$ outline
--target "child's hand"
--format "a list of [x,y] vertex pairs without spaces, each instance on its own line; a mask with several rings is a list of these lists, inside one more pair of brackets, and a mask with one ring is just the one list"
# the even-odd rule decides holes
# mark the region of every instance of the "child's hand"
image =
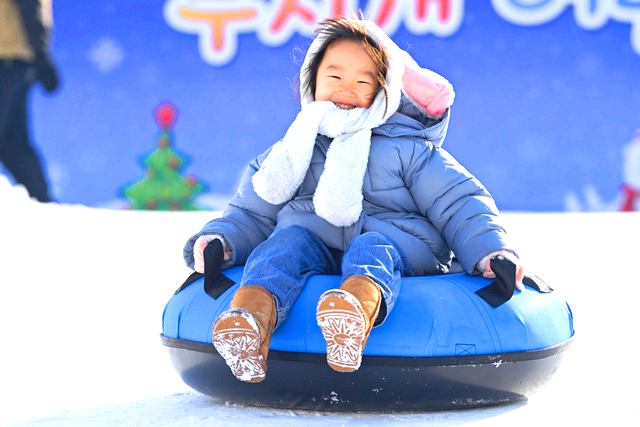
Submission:
[[495,273],[491,269],[490,262],[495,256],[501,255],[513,262],[516,267],[516,289],[523,291],[524,289],[523,281],[524,272],[523,268],[518,258],[511,252],[504,250],[500,250],[489,254],[482,258],[476,265],[477,270],[482,273],[483,277],[488,278],[495,278]]
[[402,80],[403,88],[404,92],[416,103],[423,107],[429,115],[437,117],[443,114],[448,107],[452,105],[455,95],[452,86],[445,78],[430,70],[421,68],[407,62]]
[[204,250],[210,242],[216,239],[220,240],[222,244],[224,251],[224,261],[228,261],[231,260],[231,250],[227,246],[224,239],[221,235],[213,234],[208,234],[199,236],[194,245],[193,251],[194,255],[194,270],[200,273],[204,273]]

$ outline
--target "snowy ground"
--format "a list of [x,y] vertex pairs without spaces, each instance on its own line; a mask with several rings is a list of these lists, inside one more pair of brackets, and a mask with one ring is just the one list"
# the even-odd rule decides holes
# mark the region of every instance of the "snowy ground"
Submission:
[[262,409],[231,406],[191,391],[174,372],[159,338],[163,306],[189,272],[181,260],[183,241],[213,215],[209,213],[169,213],[131,212],[62,205],[34,203],[21,188],[13,188],[0,174],[0,323],[2,330],[2,367],[0,373],[0,425],[28,426],[197,426],[206,425],[245,426],[257,422],[265,426],[333,425],[428,425],[519,426],[587,422],[615,426],[640,425],[637,327],[640,295],[637,267],[640,256],[640,213],[504,214],[505,221],[526,266],[556,288],[571,304],[575,318],[576,338],[563,367],[548,387],[522,403],[488,409],[433,413],[397,414],[343,414]]

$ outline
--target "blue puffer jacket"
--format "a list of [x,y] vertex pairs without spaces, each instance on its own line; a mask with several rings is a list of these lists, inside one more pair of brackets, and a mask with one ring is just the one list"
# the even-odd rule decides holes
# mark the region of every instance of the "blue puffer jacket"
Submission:
[[187,264],[193,268],[193,245],[200,234],[222,234],[233,253],[233,259],[222,267],[244,264],[250,253],[276,229],[296,224],[305,227],[319,236],[329,247],[344,250],[354,237],[364,232],[377,231],[389,237],[401,246],[417,275],[439,274],[448,271],[454,253],[466,273],[473,273],[477,261],[494,250],[507,249],[505,231],[500,224],[495,202],[485,188],[445,150],[439,148],[446,134],[449,120],[449,110],[439,122],[429,118],[418,111],[404,96],[399,108],[383,125],[373,129],[369,159],[363,187],[363,210],[358,221],[350,227],[336,227],[315,214],[312,200],[331,140],[323,135],[318,135],[310,167],[304,180],[293,199],[280,205],[273,205],[260,198],[253,189],[252,177],[268,154],[269,150],[251,162],[237,192],[222,216],[207,223],[200,232],[190,238],[184,248],[184,257]]

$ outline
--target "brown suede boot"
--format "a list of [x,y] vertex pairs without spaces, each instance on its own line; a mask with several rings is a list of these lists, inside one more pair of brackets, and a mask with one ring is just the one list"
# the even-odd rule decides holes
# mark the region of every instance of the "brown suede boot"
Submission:
[[329,290],[320,297],[317,310],[317,322],[321,329],[327,343],[327,362],[331,368],[339,372],[352,372],[358,369],[361,363],[363,350],[379,312],[382,298],[379,286],[371,279],[365,276],[360,275],[351,277],[344,282],[339,290]]
[[238,289],[230,305],[230,309],[222,313],[216,321],[213,328],[213,343],[219,354],[223,357],[235,376],[242,381],[253,383],[263,381],[266,375],[267,367],[266,361],[271,338],[277,319],[277,313],[275,300],[272,294],[263,288],[256,286],[245,286]]

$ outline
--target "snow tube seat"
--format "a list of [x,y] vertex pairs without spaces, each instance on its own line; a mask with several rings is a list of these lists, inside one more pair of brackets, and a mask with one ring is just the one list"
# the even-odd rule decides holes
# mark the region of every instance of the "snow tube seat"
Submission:
[[446,410],[494,405],[520,400],[544,387],[560,366],[574,335],[572,313],[567,303],[555,292],[541,292],[528,286],[497,307],[493,307],[476,293],[490,284],[491,280],[459,273],[436,276],[404,278],[396,305],[383,324],[373,329],[365,348],[361,367],[353,373],[337,373],[326,364],[326,343],[316,322],[316,303],[324,291],[339,287],[340,276],[313,276],[308,281],[286,320],[274,333],[270,345],[267,376],[263,382],[252,384],[237,381],[212,343],[212,328],[217,317],[228,308],[242,276],[244,267],[234,267],[224,271],[223,284],[213,292],[206,288],[203,277],[179,288],[164,309],[162,342],[167,347],[171,361],[185,383],[195,390],[228,403],[276,408],[315,410],[374,412]]

